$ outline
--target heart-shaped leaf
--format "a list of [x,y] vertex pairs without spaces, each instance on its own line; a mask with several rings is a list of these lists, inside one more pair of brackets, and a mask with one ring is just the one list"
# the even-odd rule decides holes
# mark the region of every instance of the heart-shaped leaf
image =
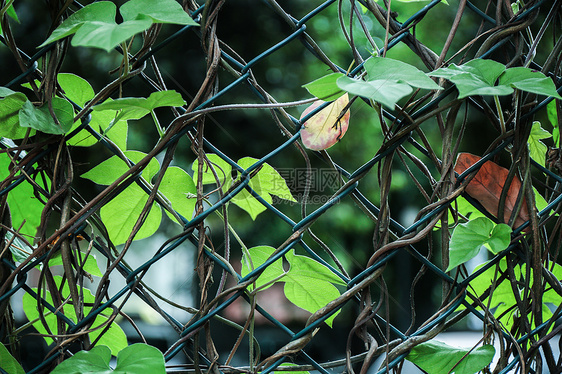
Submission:
[[134,35],[147,29],[154,23],[171,23],[185,25],[197,25],[175,0],[161,0],[157,1],[145,0],[131,0],[122,6],[121,11],[124,22],[117,24],[115,20],[117,10],[116,5],[108,1],[101,1],[90,4],[79,10],[64,21],[40,47],[74,34],[71,44],[75,46],[81,46],[101,48],[109,52],[118,45]]
[[421,369],[430,374],[446,374],[450,373],[459,374],[474,374],[490,364],[495,354],[495,348],[491,345],[484,345],[475,349],[469,348],[456,348],[439,341],[433,340],[418,345],[413,348],[407,357],[407,359],[421,368]]
[[109,365],[111,357],[111,353],[107,347],[102,345],[94,347],[89,351],[80,351],[70,358],[64,361],[56,367],[52,374],[72,374],[76,373],[89,374],[139,374],[144,373],[165,374],[165,362],[162,354],[157,348],[144,344],[138,343],[127,347],[120,351],[117,356],[117,363],[114,370]]
[[514,67],[508,69],[500,76],[499,85],[509,85],[520,90],[546,96],[552,96],[559,99],[562,99],[562,97],[557,93],[556,88],[551,78],[546,77],[544,74],[538,71],[523,67]]
[[454,64],[446,68],[440,68],[430,73],[431,76],[445,78],[455,84],[459,92],[459,99],[469,96],[476,95],[488,95],[495,96],[508,95],[514,92],[514,88],[525,91],[543,95],[561,98],[558,94],[552,80],[540,72],[522,67],[516,67],[507,69],[503,64],[492,60],[476,59],[468,62],[460,66]]
[[[332,146],[344,136],[348,128],[350,113],[349,108],[343,113],[349,102],[348,94],[346,93],[311,117],[305,122],[301,131],[301,138],[306,148],[317,151],[326,149]],[[319,100],[314,103],[303,112],[301,119],[324,103],[324,101]]]
[[476,256],[483,245],[487,245],[488,249],[495,254],[507,248],[511,239],[511,228],[505,224],[494,224],[491,220],[486,217],[480,217],[463,224],[456,226],[451,237],[449,252],[450,259],[447,271],[451,270],[455,267],[466,262]]
[[545,159],[548,148],[541,140],[542,139],[550,138],[552,135],[541,127],[541,123],[537,121],[534,121],[532,127],[531,132],[529,136],[528,142],[530,154],[531,158],[543,166],[545,166]]

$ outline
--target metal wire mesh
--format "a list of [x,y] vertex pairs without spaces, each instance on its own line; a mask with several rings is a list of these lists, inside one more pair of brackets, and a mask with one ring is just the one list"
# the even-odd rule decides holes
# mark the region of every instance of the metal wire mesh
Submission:
[[[60,319],[69,337],[89,326],[102,311],[115,317],[125,295],[134,294],[164,318],[177,333],[174,343],[164,349],[167,362],[184,353],[193,363],[176,367],[176,371],[189,372],[211,368],[215,372],[250,372],[250,367],[265,374],[281,369],[280,364],[294,360],[300,365],[295,368],[326,373],[345,370],[346,363],[356,368],[382,354],[386,363],[372,372],[399,370],[411,348],[445,330],[462,316],[470,314],[485,322],[491,318],[475,308],[474,295],[470,297],[470,284],[479,275],[503,259],[529,261],[520,248],[527,248],[528,237],[514,235],[512,244],[476,272],[462,278],[444,271],[445,266],[431,252],[435,226],[455,204],[449,193],[475,170],[507,148],[521,147],[521,140],[512,134],[489,146],[482,160],[461,175],[440,175],[427,188],[430,199],[411,225],[404,227],[391,213],[388,203],[390,183],[395,172],[393,162],[399,153],[409,157],[411,167],[430,164],[432,174],[449,170],[452,159],[438,160],[435,150],[443,144],[429,144],[422,130],[440,107],[453,100],[456,91],[450,88],[437,95],[423,97],[415,106],[392,112],[382,109],[379,125],[384,128],[385,137],[379,148],[373,147],[369,159],[356,161],[358,166],[348,170],[338,164],[351,165],[347,160],[330,159],[328,151],[321,151],[318,160],[337,173],[339,181],[336,191],[320,204],[307,205],[307,190],[298,212],[268,202],[250,187],[250,178],[266,163],[276,166],[282,158],[301,148],[299,142],[301,124],[322,108],[300,120],[289,114],[288,105],[278,102],[259,83],[265,79],[255,72],[265,60],[277,58],[291,48],[316,59],[333,71],[346,72],[348,68],[337,66],[315,41],[314,34],[307,26],[315,18],[343,5],[334,0],[321,3],[281,4],[271,0],[251,5],[252,18],[262,12],[273,13],[286,28],[276,34],[277,39],[261,52],[244,60],[236,51],[221,41],[217,29],[220,17],[230,17],[220,12],[223,1],[209,1],[203,7],[187,1],[184,6],[202,27],[187,26],[154,45],[133,61],[135,74],[128,79],[147,82],[155,91],[165,89],[163,78],[149,78],[147,64],[154,66],[159,54],[182,43],[199,48],[192,37],[195,33],[200,38],[204,53],[195,57],[197,63],[206,63],[206,78],[188,106],[177,108],[164,136],[148,154],[115,183],[88,200],[76,202],[71,219],[52,235],[47,235],[27,261],[17,264],[3,257],[4,266],[11,268],[6,282],[14,285],[0,296],[0,304],[22,289]],[[130,185],[137,182],[154,201],[155,192],[140,181],[140,173],[152,158],[163,155],[163,165],[169,165],[179,144],[192,149],[202,161],[206,154],[216,154],[240,174],[240,181],[207,205],[200,203],[194,217],[185,217],[182,232],[164,241],[156,252],[136,267],[126,266],[103,234],[93,236],[85,230],[86,221],[94,219],[101,208]],[[269,314],[267,305],[256,304],[254,309],[285,335],[277,344],[278,353],[241,367],[225,365],[224,357],[213,358],[208,344],[204,350],[197,342],[199,335],[234,302],[250,302],[246,288],[267,267],[295,248],[322,263],[347,284],[342,296],[297,329],[291,329]],[[262,265],[243,277],[236,273],[236,285],[227,286],[221,279],[216,299],[204,300],[203,305],[184,305],[177,308],[197,308],[192,318],[181,320],[164,311],[147,284],[140,282],[147,271],[189,241],[201,251],[197,267],[211,273],[211,265],[222,269],[222,277],[233,277],[228,251],[220,254],[207,244],[205,221],[216,211],[220,212],[242,191],[247,191],[265,207],[276,231],[290,233],[276,244],[275,254]],[[90,312],[75,323],[34,291],[28,274],[38,265],[45,263],[61,246],[56,237],[84,238],[112,265],[98,288],[107,287],[108,278],[123,277],[125,285],[121,290],[97,298]],[[387,265],[399,270],[404,255],[421,267],[420,278],[427,270],[443,283],[443,304],[425,321],[412,322],[415,328],[398,328],[389,320],[392,311],[381,309],[384,301],[371,301],[374,284],[385,294],[384,273]],[[371,221],[375,234],[366,258],[357,274],[350,275],[334,261],[325,259],[323,241],[311,233],[312,225],[321,219],[329,219],[343,226],[334,210],[341,202],[353,203]],[[444,62],[444,56],[438,56],[416,38],[416,26],[440,18],[440,0],[434,0],[413,14],[399,15],[400,23],[380,5],[371,1],[345,4],[354,22],[367,19],[381,22],[390,37],[377,52],[380,56],[396,47],[408,46],[420,63],[431,69]],[[247,139],[247,143],[258,142],[266,150],[251,167],[244,170],[220,146],[215,146],[203,130],[204,116],[228,111],[250,111],[261,108],[257,115],[271,133],[270,138]],[[472,35],[475,47],[487,46],[480,59],[503,53],[515,59],[513,48],[524,28],[511,29],[521,24],[529,25],[540,14],[559,8],[559,2],[530,1],[523,10],[504,23],[497,21],[493,4],[462,2],[449,5],[465,17],[469,15],[481,22],[480,39]],[[375,329],[375,334],[363,333],[364,352],[343,352],[331,362],[322,362],[307,352],[307,346],[327,319],[342,308],[349,308],[357,318],[349,336],[361,329]],[[4,138],[1,146],[14,160],[13,168],[23,172],[4,183],[0,196],[6,195],[18,185],[29,183],[50,209],[58,208],[53,191],[27,177],[46,169],[60,145],[58,141],[33,144],[24,151]],[[14,87],[30,78],[41,78],[37,61],[53,51],[54,44],[39,49],[31,58],[19,50],[26,67],[22,74],[5,82],[5,87]],[[561,315],[558,308],[553,316],[519,338],[516,345],[538,347],[552,335],[545,333]],[[111,152],[119,155],[119,151],[90,125],[88,113],[78,108],[81,126],[65,136],[70,140],[85,128]],[[562,197],[554,189],[548,206],[537,214],[540,226],[545,231]],[[67,353],[70,343],[63,343],[28,373],[42,372]],[[358,62],[349,76],[357,76],[363,72],[362,60],[367,59],[354,45],[351,33],[348,37],[352,57]],[[537,180],[562,181],[555,173],[533,162],[533,174]],[[515,353],[508,358],[499,372],[509,372],[526,360]],[[519,118],[527,122],[550,101],[538,101]],[[236,101],[240,90],[254,94],[257,105]],[[481,101],[471,99],[465,104],[473,110],[487,110]],[[233,1],[228,11],[245,12],[245,4]],[[366,185],[361,182],[379,175],[379,186]],[[494,330],[500,339],[511,340],[506,331]],[[290,67],[281,64],[276,67],[283,74],[290,74]],[[503,36],[488,38],[499,30],[513,30]],[[220,85],[217,66],[222,66],[230,77],[222,72]],[[373,191],[380,190],[380,201],[373,202]],[[233,153],[244,154],[247,145],[242,145]],[[416,310],[413,300],[403,308]],[[484,213],[478,202],[466,197]],[[110,93],[120,88],[116,84],[110,87]],[[457,311],[461,304],[466,308],[464,312]],[[232,125],[222,122],[233,132]],[[148,203],[143,213],[151,209]],[[520,230],[532,224],[528,221]]]

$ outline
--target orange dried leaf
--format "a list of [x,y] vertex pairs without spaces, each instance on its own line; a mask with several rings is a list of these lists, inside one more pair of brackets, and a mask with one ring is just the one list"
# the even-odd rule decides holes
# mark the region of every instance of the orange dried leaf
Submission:
[[[301,138],[305,147],[312,150],[324,150],[332,146],[344,136],[348,128],[350,113],[349,108],[340,119],[340,115],[349,102],[348,94],[346,93],[330,104],[305,122],[301,131]],[[318,100],[308,107],[301,115],[301,119],[316,108],[325,103],[324,101]]]
[[[465,192],[475,199],[491,214],[497,217],[498,215],[500,197],[508,175],[508,170],[491,161],[487,161],[482,165],[477,173],[467,186]],[[507,223],[514,209],[522,184],[519,178],[515,176],[510,185],[505,201],[503,222]],[[454,169],[459,175],[481,159],[481,157],[468,153],[460,153],[457,159]],[[514,223],[514,227],[518,227],[529,219],[529,215],[526,201],[523,197],[521,208],[517,217]]]

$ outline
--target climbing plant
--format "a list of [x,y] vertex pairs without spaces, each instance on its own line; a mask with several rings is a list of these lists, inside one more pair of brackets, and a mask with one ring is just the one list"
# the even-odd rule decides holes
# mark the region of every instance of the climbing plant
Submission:
[[[559,264],[561,159],[558,125],[562,116],[560,1],[434,2],[335,1],[280,4],[272,0],[248,6],[244,2],[152,0],[77,2],[49,2],[37,13],[33,2],[1,0],[0,4],[2,73],[0,83],[0,244],[0,369],[8,373],[162,373],[180,368],[187,372],[401,372],[407,361],[429,373],[562,372],[562,363],[553,341],[561,329],[562,271]],[[162,295],[146,275],[179,251],[189,251],[195,264],[184,264],[178,273],[197,280],[192,305]],[[128,311],[134,296],[175,333],[166,347],[154,348]],[[455,347],[441,340],[449,328],[468,328],[467,317],[476,322],[481,338],[470,347]],[[283,320],[264,295],[272,295],[307,316]],[[45,348],[39,363],[29,364],[22,354],[35,334]],[[270,347],[263,344],[258,316],[282,334]],[[264,15],[255,29],[222,24]],[[82,67],[113,60],[102,77]],[[327,336],[337,350],[336,358],[310,348],[325,345]],[[42,35],[27,39],[25,27],[37,23]],[[436,34],[433,25],[445,22],[447,30]],[[234,308],[245,315],[240,321],[228,313]],[[407,210],[416,210],[411,219],[403,218]],[[237,331],[230,342],[226,330]],[[249,40],[261,49],[249,49]]]

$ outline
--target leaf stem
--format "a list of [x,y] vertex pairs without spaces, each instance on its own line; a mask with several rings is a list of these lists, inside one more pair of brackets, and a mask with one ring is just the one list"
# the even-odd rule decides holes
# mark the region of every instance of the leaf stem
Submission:
[[501,130],[502,135],[506,133],[506,128],[505,121],[502,110],[500,101],[499,100],[499,96],[495,95],[493,97],[497,109]]
[[158,119],[154,112],[154,110],[151,110],[150,112],[154,122],[157,130],[161,139],[164,137],[165,133],[161,125],[160,124]]
[[125,41],[121,43],[121,46],[123,54],[123,65],[124,71],[123,75],[127,75],[129,72],[129,64],[128,47],[126,41]]
[[[236,240],[240,245],[244,254],[248,255],[249,257],[249,253],[247,247],[244,243],[240,237],[231,225],[232,224],[228,223],[228,228]],[[214,212],[223,220],[224,220],[224,216],[217,210]],[[209,205],[213,205],[207,200],[209,199],[204,199],[204,201],[208,203]]]

